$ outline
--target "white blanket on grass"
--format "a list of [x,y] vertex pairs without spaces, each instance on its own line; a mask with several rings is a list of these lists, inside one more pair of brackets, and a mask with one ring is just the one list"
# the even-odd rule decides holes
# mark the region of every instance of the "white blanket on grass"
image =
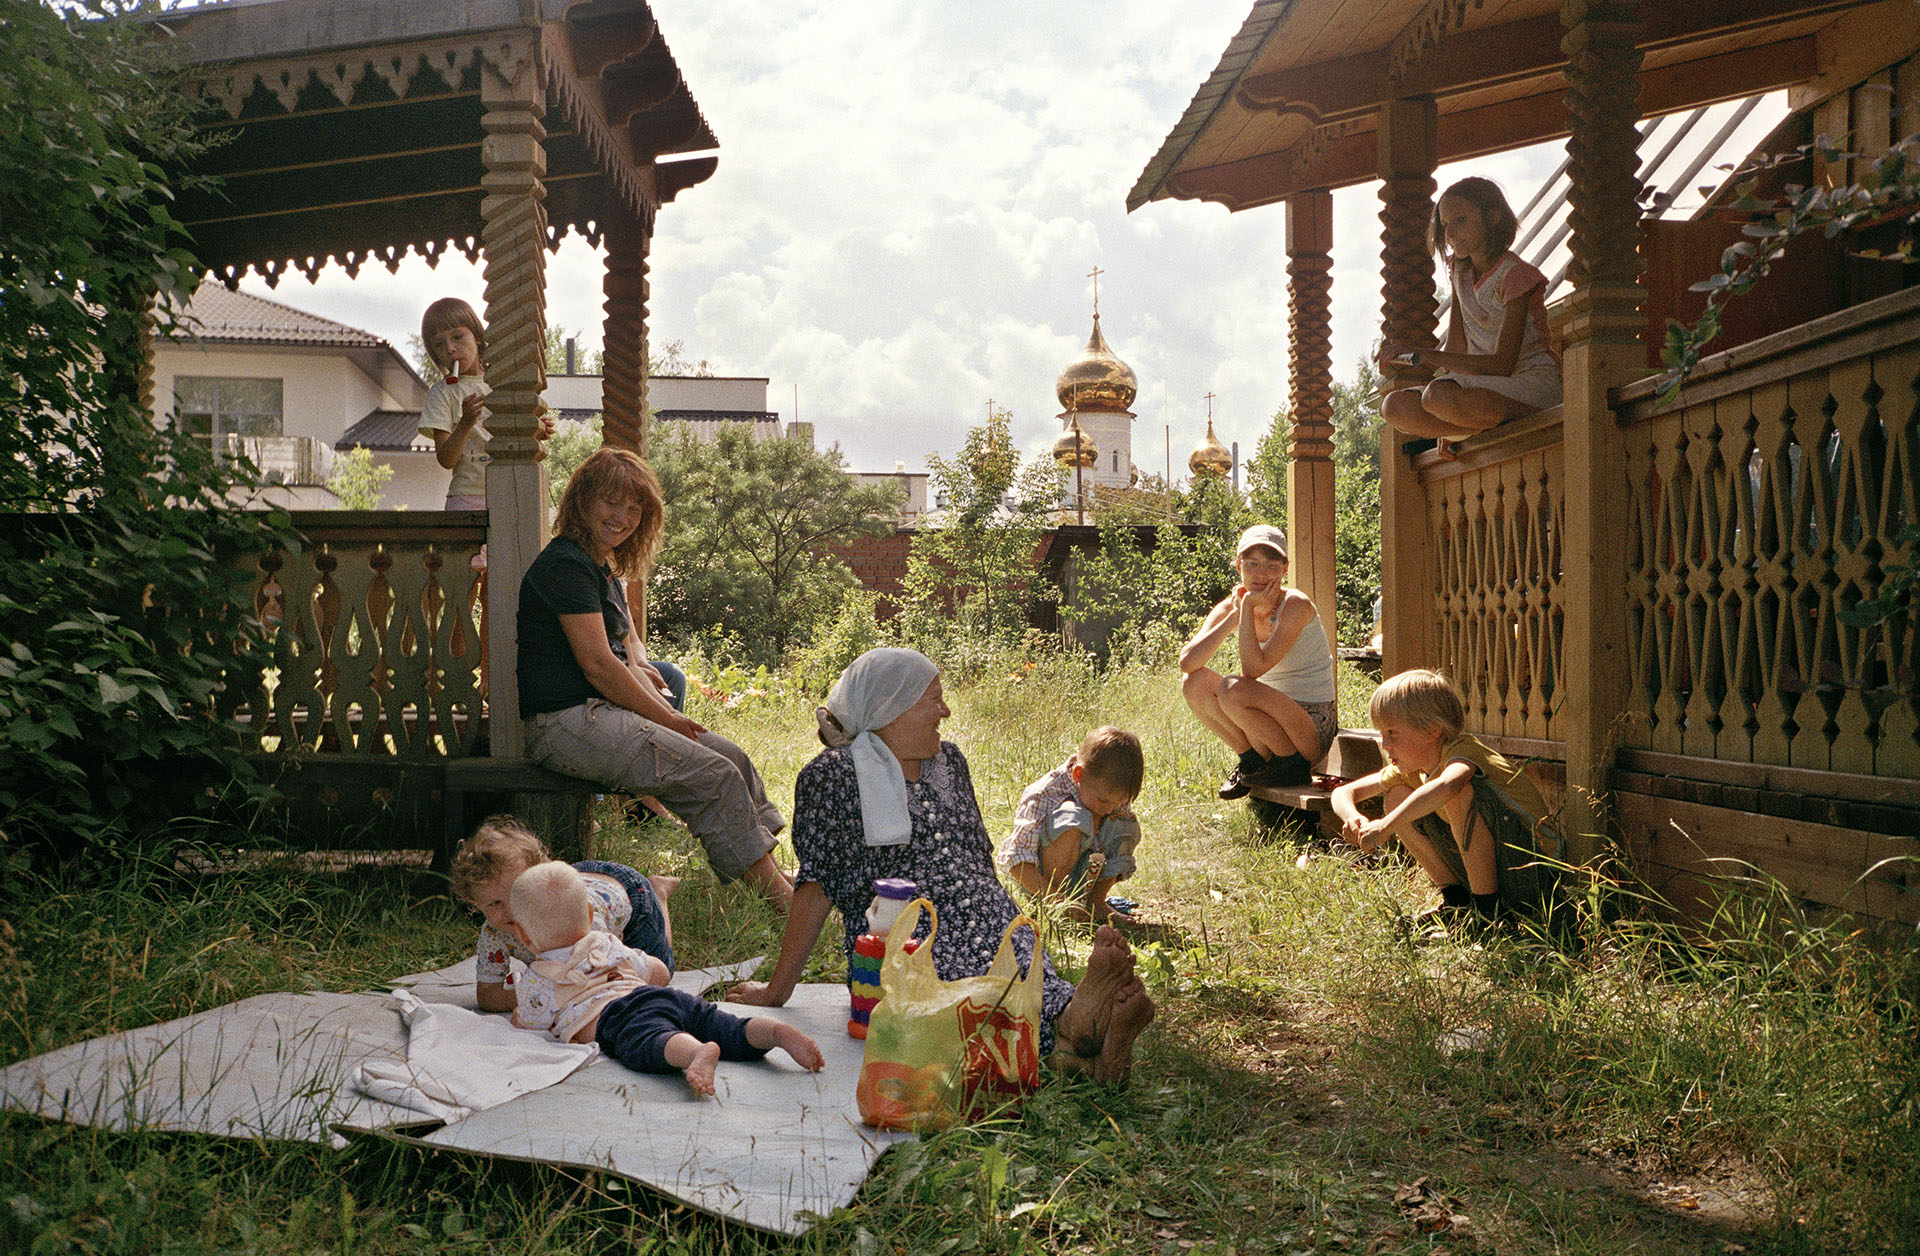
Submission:
[[[802,986],[785,1009],[730,1009],[774,1016],[804,1028],[819,1042],[828,1062],[821,1074],[807,1074],[778,1051],[761,1064],[721,1063],[715,1100],[699,1100],[679,1077],[636,1074],[588,1047],[568,1048],[473,1011],[473,969],[471,962],[401,979],[392,994],[268,994],[158,1025],[79,1043],[0,1069],[0,1108],[118,1130],[155,1129],[345,1145],[343,1132],[376,1134],[434,1147],[615,1172],[718,1216],[777,1233],[801,1235],[817,1217],[849,1202],[880,1153],[904,1137],[861,1126],[854,1098],[862,1045],[845,1034],[846,990],[838,985]],[[577,1054],[548,1061],[556,1081],[536,1090],[532,1078],[499,1079],[500,1051],[544,1045]],[[753,970],[747,964],[676,975],[675,984],[697,991]],[[417,1133],[424,1120],[447,1124]]]
[[455,1121],[557,1083],[590,1062],[599,1053],[596,1044],[560,1043],[547,1035],[513,1027],[509,1019],[448,1004],[423,1002],[410,990],[400,988],[387,999],[408,1029],[404,1058],[372,1058],[357,1066],[351,1078],[352,1090],[371,1099],[418,1113],[421,1119]]

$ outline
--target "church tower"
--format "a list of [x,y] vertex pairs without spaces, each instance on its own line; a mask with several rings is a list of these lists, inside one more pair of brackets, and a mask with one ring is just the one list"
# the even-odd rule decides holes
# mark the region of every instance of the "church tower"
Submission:
[[1096,462],[1083,473],[1087,488],[1104,487],[1126,488],[1136,478],[1131,452],[1133,414],[1130,409],[1138,392],[1135,372],[1112,352],[1101,331],[1096,281],[1100,271],[1096,267],[1093,327],[1084,353],[1060,372],[1056,384],[1056,397],[1062,409],[1059,415],[1063,433],[1070,429],[1076,411],[1079,424],[1097,448]]

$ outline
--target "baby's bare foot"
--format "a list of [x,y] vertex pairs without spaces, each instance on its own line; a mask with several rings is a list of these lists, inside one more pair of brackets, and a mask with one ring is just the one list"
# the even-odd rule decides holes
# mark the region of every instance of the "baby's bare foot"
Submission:
[[1091,1060],[1102,1053],[1112,1015],[1115,996],[1134,976],[1134,958],[1124,936],[1110,925],[1103,925],[1096,933],[1085,976],[1055,1022],[1056,1045],[1074,1055]]
[[1156,1009],[1138,975],[1132,977],[1115,994],[1105,1040],[1092,1070],[1095,1080],[1121,1085],[1129,1079],[1134,1044],[1154,1017]]
[[721,1049],[717,1043],[702,1043],[696,1050],[693,1060],[684,1070],[684,1076],[694,1091],[703,1096],[712,1096],[715,1092],[715,1069],[720,1057]]
[[794,1061],[810,1071],[820,1071],[825,1065],[824,1055],[815,1041],[799,1028],[777,1021],[778,1026],[774,1036],[777,1045],[787,1053]]

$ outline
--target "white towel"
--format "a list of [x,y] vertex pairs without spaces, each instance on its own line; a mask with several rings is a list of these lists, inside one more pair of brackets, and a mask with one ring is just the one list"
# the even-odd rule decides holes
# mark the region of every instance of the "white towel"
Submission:
[[388,996],[388,1003],[399,1012],[410,1030],[405,1061],[370,1059],[356,1069],[351,1079],[354,1090],[386,1103],[416,1111],[430,1118],[451,1121],[555,1084],[587,1064],[599,1053],[597,1045],[560,1043],[539,1032],[515,1028],[507,1016],[482,1014],[452,1005],[421,1002],[411,991],[400,989]]

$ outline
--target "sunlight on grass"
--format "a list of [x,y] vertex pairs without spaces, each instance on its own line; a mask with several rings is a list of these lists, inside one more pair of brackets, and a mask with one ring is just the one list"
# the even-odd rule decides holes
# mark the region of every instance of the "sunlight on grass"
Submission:
[[[1920,972],[1910,949],[1882,949],[1761,889],[1733,899],[1710,940],[1667,925],[1625,880],[1577,894],[1578,944],[1560,949],[1526,936],[1462,937],[1416,948],[1400,940],[1399,919],[1433,900],[1423,878],[1399,858],[1371,866],[1260,832],[1247,809],[1213,795],[1229,757],[1184,711],[1170,670],[1099,673],[1076,659],[975,660],[977,679],[951,688],[947,735],[966,750],[992,837],[1004,836],[1023,786],[1064,758],[1089,727],[1110,721],[1140,735],[1148,762],[1139,875],[1122,885],[1149,924],[1133,934],[1140,967],[1161,1007],[1130,1090],[1051,1082],[1017,1109],[889,1154],[855,1204],[798,1241],[774,1240],[703,1218],[617,1180],[362,1142],[344,1151],[83,1130],[1,1119],[0,1250],[456,1252],[1428,1252],[1659,1252],[1907,1251],[1920,1227]],[[470,954],[476,921],[421,870],[183,872],[134,860],[116,870],[0,890],[0,1061],[274,989],[357,989]],[[598,854],[686,878],[672,902],[676,950],[690,967],[775,952],[782,923],[750,890],[717,885],[696,844],[673,823],[632,824],[616,799],[599,805]],[[796,773],[816,752],[809,696],[782,682],[729,703],[697,696],[692,714],[751,749],[784,812]],[[1041,923],[1064,970],[1078,971],[1090,930],[1043,910]],[[830,926],[808,968],[813,981],[845,975]],[[1367,682],[1342,673],[1342,714],[1363,719]]]

